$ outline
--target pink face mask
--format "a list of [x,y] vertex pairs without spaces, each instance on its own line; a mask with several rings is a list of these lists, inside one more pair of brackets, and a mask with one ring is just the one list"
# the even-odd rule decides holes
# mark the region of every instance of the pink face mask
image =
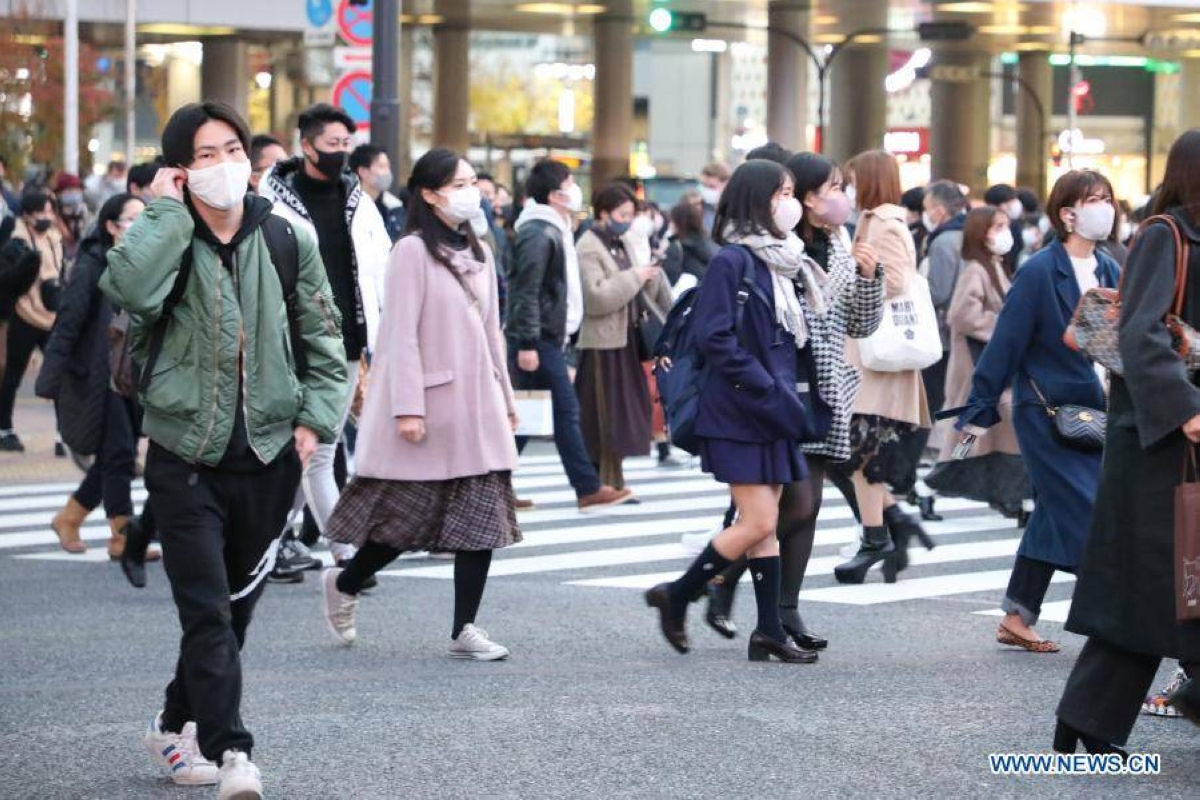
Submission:
[[820,203],[816,214],[830,227],[839,227],[845,224],[849,218],[852,210],[851,201],[843,192],[834,192],[826,196],[819,196]]

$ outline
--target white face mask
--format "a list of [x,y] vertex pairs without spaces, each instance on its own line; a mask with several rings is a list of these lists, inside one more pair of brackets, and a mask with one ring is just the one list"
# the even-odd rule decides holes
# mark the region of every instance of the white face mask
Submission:
[[248,184],[252,169],[249,161],[226,161],[213,166],[197,170],[186,170],[188,178],[187,185],[189,191],[198,200],[208,206],[221,210],[228,210],[243,199],[248,190]]
[[718,203],[722,192],[718,189],[706,186],[701,186],[699,190],[704,204],[715,207]]
[[1010,229],[1006,228],[988,239],[988,246],[992,253],[998,256],[1002,256],[1006,255],[1012,250],[1014,243],[1014,238]]
[[924,211],[922,214],[922,223],[928,233],[932,233],[937,229],[938,225],[933,219],[929,211]]
[[773,220],[780,231],[786,234],[794,229],[802,219],[803,209],[798,199],[794,197],[788,197],[779,199],[773,212]]
[[469,222],[472,230],[478,238],[485,236],[491,231],[486,217],[482,212],[476,216],[470,218]]
[[1115,217],[1115,210],[1111,203],[1105,202],[1098,202],[1079,205],[1075,207],[1074,232],[1083,238],[1095,242],[1101,241],[1108,238],[1112,231]]
[[852,209],[857,209],[857,201],[856,187],[852,184],[844,187],[844,193],[850,201]]
[[582,190],[577,184],[573,184],[569,188],[561,190],[567,197],[567,209],[575,214],[583,209],[583,195]]
[[1038,227],[1034,226],[1026,226],[1022,231],[1022,241],[1025,249],[1032,250],[1040,239],[1040,231]]
[[632,222],[630,226],[630,231],[634,234],[646,238],[651,237],[655,232],[655,226],[652,220],[643,216],[637,216]]
[[456,224],[460,224],[473,219],[477,216],[482,216],[481,197],[479,189],[475,186],[469,186],[441,194],[447,199],[447,203],[440,208],[446,217]]
[[1023,205],[1019,199],[1014,199],[1005,204],[1005,210],[1010,220],[1015,220],[1022,216],[1024,209]]
[[1120,237],[1122,242],[1127,242],[1133,238],[1138,229],[1136,224],[1127,220],[1122,222],[1120,228]]
[[375,172],[371,174],[370,179],[372,186],[376,191],[381,192],[389,190],[392,185],[395,177],[391,171],[381,173]]

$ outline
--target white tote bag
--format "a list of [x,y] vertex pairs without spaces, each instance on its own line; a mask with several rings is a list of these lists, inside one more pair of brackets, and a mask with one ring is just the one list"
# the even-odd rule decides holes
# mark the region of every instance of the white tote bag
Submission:
[[519,418],[519,425],[514,435],[526,437],[552,437],[554,433],[552,400],[550,391],[514,391],[514,397],[517,414]]
[[943,354],[937,320],[927,280],[918,273],[910,277],[908,290],[904,294],[884,300],[883,316],[878,330],[868,338],[858,341],[861,362],[866,369],[882,372],[897,372],[924,369],[938,362]]

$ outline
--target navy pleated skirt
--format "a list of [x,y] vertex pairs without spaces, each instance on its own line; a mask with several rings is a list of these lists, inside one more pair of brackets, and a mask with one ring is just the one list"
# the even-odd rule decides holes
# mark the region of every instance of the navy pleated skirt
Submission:
[[722,439],[701,437],[699,441],[702,469],[711,474],[717,481],[727,484],[782,485],[806,479],[809,473],[803,456],[796,442],[778,441],[770,444],[750,443]]

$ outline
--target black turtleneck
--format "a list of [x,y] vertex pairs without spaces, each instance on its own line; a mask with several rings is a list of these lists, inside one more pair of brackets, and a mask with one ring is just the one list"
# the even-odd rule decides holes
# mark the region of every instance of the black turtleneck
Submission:
[[302,164],[295,174],[294,188],[309,214],[317,233],[319,249],[335,300],[343,321],[342,332],[347,359],[351,361],[358,360],[366,343],[360,340],[359,328],[356,322],[356,296],[358,291],[353,270],[353,243],[346,221],[346,197],[342,182],[318,180],[309,177]]

